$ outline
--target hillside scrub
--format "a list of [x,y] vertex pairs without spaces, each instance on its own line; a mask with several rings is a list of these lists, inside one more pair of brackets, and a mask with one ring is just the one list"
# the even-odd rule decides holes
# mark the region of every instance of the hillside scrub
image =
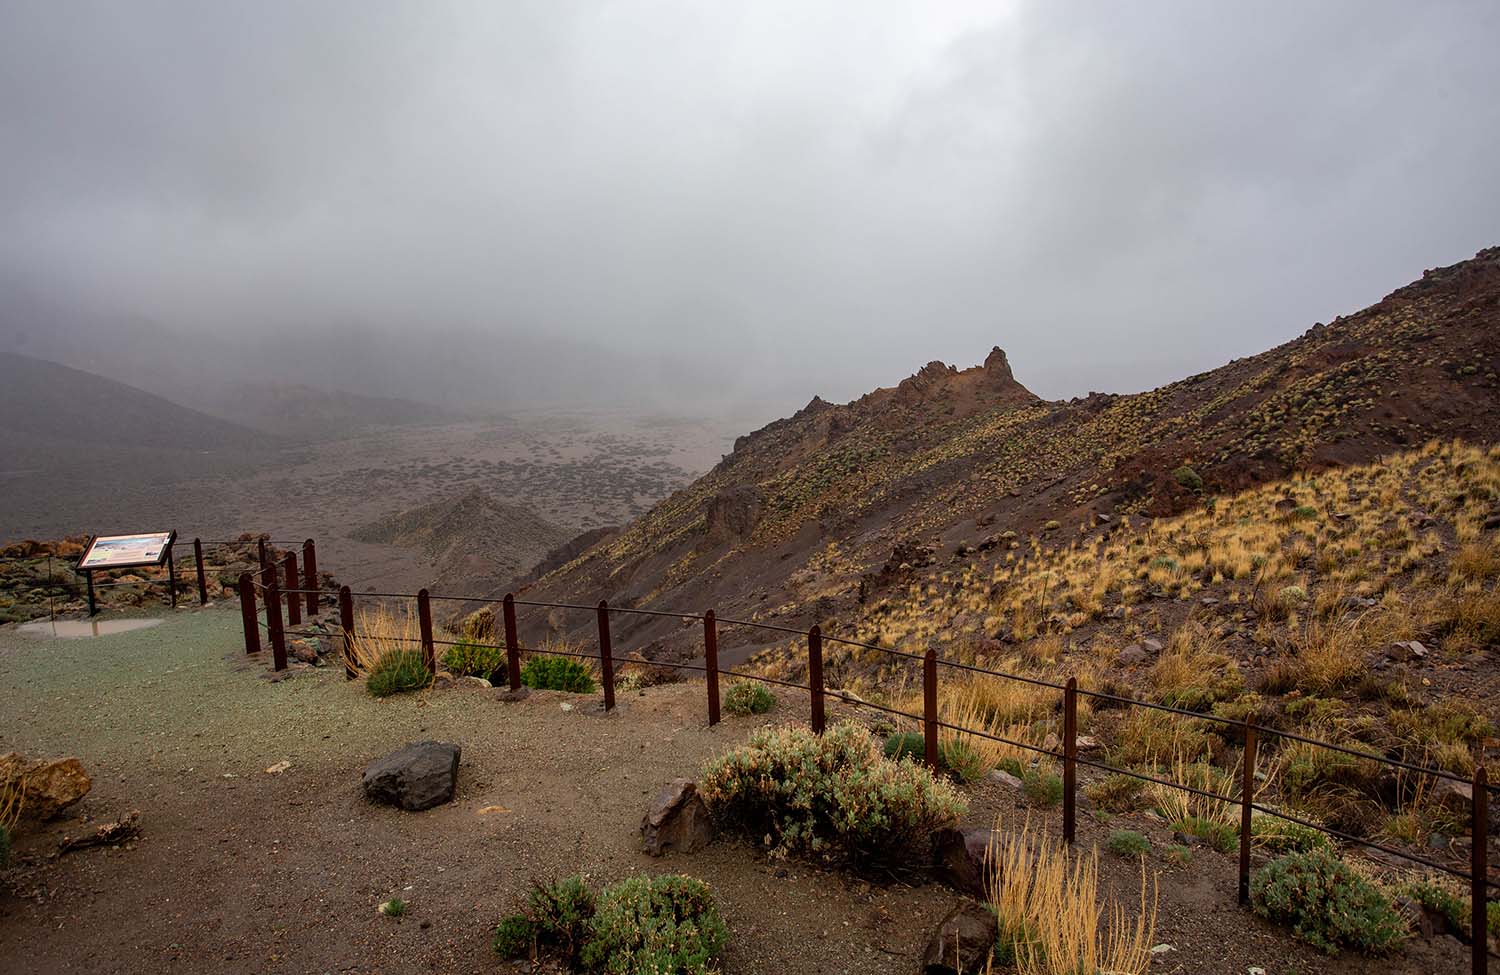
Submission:
[[1331,955],[1347,947],[1368,954],[1386,954],[1398,947],[1406,937],[1407,925],[1388,896],[1326,849],[1284,856],[1251,875],[1252,906],[1259,915],[1290,927],[1295,935]]
[[929,836],[938,828],[955,824],[966,808],[954,787],[907,757],[895,762],[881,755],[881,747],[863,726],[849,720],[828,728],[821,737],[802,727],[786,726],[759,730],[747,743],[707,766],[699,789],[716,818],[758,840],[766,836],[775,852],[805,854],[862,866],[897,864],[924,857]]

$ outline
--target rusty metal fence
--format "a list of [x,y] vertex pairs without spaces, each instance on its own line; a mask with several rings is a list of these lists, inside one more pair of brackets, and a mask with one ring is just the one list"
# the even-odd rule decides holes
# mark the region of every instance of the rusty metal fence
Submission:
[[[1242,906],[1249,902],[1253,815],[1271,816],[1462,879],[1470,886],[1473,973],[1487,972],[1486,906],[1488,889],[1500,889],[1487,875],[1488,799],[1500,786],[1489,785],[1482,760],[1470,780],[1446,771],[1265,726],[1080,687],[1073,676],[1060,683],[944,659],[931,649],[921,654],[825,634],[819,625],[803,630],[772,624],[717,616],[713,610],[696,614],[647,609],[526,600],[507,593],[501,601],[507,678],[512,691],[521,688],[520,654],[563,656],[598,661],[605,711],[615,708],[615,662],[610,620],[612,613],[672,618],[703,627],[703,663],[648,660],[649,666],[704,674],[708,725],[720,722],[720,679],[725,677],[755,681],[809,693],[811,729],[820,735],[826,726],[826,700],[831,699],[913,721],[922,728],[925,764],[938,767],[940,730],[984,739],[1060,761],[1062,769],[1062,834],[1068,844],[1076,840],[1077,768],[1081,766],[1239,807],[1238,896]],[[1279,738],[1468,787],[1470,791],[1470,863],[1467,871],[1333,828],[1256,801],[1257,748],[1262,738]],[[1220,794],[1189,784],[1079,756],[1078,703],[1080,696],[1124,708],[1145,708],[1224,726],[1243,739],[1239,795]],[[1060,751],[940,720],[938,704],[940,675],[944,671],[1026,684],[1058,692],[1063,719]],[[264,562],[259,581],[247,572],[239,580],[246,653],[259,652],[261,628],[268,632],[276,670],[286,668],[286,626],[299,624],[304,605],[310,617],[318,614],[320,597],[311,540],[304,551],[305,584],[299,586],[296,555],[287,553],[280,567]],[[824,686],[823,647],[825,641],[893,656],[921,665],[923,710],[917,714],[851,696]],[[721,626],[753,628],[805,640],[808,682],[804,684],[720,667],[717,638]],[[596,653],[582,653],[555,648],[523,646],[518,636],[517,606],[594,614],[598,633]],[[422,658],[430,674],[437,672],[437,647],[470,644],[482,641],[438,639],[434,637],[432,602],[493,603],[490,597],[435,594],[423,589],[416,593],[360,592],[359,598],[416,600]],[[354,593],[344,585],[336,594],[340,629],[346,643],[355,638]],[[266,622],[259,621],[257,591],[266,611]]]

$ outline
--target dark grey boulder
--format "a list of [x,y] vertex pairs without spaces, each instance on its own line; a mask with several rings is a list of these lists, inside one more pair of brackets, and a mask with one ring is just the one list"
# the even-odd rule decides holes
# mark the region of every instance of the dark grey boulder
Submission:
[[985,970],[998,935],[998,923],[995,914],[983,905],[966,901],[951,912],[938,927],[925,952],[922,971],[927,975],[963,975]]
[[410,811],[420,811],[451,801],[455,793],[460,750],[459,745],[432,741],[425,741],[409,744],[369,764],[363,774],[362,783],[365,794],[371,800],[397,806]]
[[654,857],[671,850],[690,854],[708,844],[714,836],[715,830],[709,811],[692,780],[675,779],[658,793],[642,822],[643,850]]

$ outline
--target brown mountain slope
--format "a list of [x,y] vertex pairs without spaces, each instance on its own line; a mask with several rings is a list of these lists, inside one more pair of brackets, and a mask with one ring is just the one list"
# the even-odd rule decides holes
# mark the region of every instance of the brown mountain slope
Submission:
[[[983,366],[961,372],[934,362],[898,385],[841,406],[814,399],[804,410],[739,440],[718,467],[620,532],[529,587],[529,597],[702,610],[798,626],[854,614],[861,602],[938,556],[988,544],[1003,531],[1044,532],[1070,526],[1097,511],[1163,516],[1193,506],[1200,498],[1283,477],[1292,472],[1366,461],[1437,436],[1492,443],[1500,428],[1500,247],[1456,265],[1430,272],[1376,304],[1253,357],[1138,395],[1094,394],[1067,402],[1041,402],[1017,382],[998,348]],[[620,621],[626,639],[691,643],[691,635],[656,620]]]
[[418,550],[431,566],[429,586],[436,592],[448,594],[489,594],[519,578],[548,553],[569,539],[569,533],[528,508],[500,502],[476,488],[463,495],[400,512],[359,529],[353,536],[357,541],[392,544]]

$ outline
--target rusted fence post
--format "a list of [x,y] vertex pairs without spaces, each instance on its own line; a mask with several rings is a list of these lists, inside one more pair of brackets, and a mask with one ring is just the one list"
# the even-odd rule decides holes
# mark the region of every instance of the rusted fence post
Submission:
[[306,614],[311,618],[319,615],[319,583],[314,540],[309,538],[303,543],[303,565],[305,597]]
[[825,729],[825,712],[821,631],[819,626],[815,624],[808,630],[809,674],[809,682],[811,694],[811,724],[814,732],[821,735]]
[[204,564],[202,543],[200,539],[195,537],[193,542],[197,584],[199,593],[200,605],[206,605],[208,600],[206,582],[206,574]]
[[287,552],[284,561],[285,584],[287,592],[287,616],[289,625],[295,626],[301,624],[301,602],[300,595],[297,591],[300,587],[300,582],[296,557],[294,552]]
[[1076,834],[1076,770],[1077,748],[1077,679],[1069,676],[1064,688],[1063,767],[1063,837],[1066,843],[1073,844]]
[[1244,748],[1241,790],[1241,813],[1238,874],[1238,903],[1245,907],[1249,902],[1250,857],[1252,837],[1252,820],[1255,789],[1256,739],[1254,726],[1247,718],[1244,725]]
[[935,771],[939,765],[937,673],[936,656],[935,650],[928,648],[923,661],[923,708],[924,756],[926,764]]
[[716,616],[714,610],[710,609],[705,612],[703,619],[705,647],[705,666],[708,702],[709,725],[713,726],[720,722],[720,702]]
[[601,674],[604,693],[606,711],[612,710],[615,705],[615,694],[613,674],[612,649],[607,602],[601,599],[597,608],[599,635]]
[[424,664],[429,674],[436,675],[435,645],[434,641],[429,592],[425,587],[418,591],[417,598],[421,646]]
[[255,603],[254,584],[250,573],[244,572],[239,576],[238,587],[246,654],[254,654],[260,651],[259,624]]
[[1488,788],[1486,768],[1481,765],[1475,769],[1472,785],[1471,816],[1471,953],[1473,975],[1486,975],[1488,954],[1487,911],[1488,864],[1487,859],[1488,827]]
[[507,673],[509,686],[512,691],[520,690],[521,684],[519,646],[514,595],[507,592],[502,603],[504,632],[507,660]]
[[345,585],[340,587],[338,599],[340,622],[344,644],[343,649],[346,679],[351,680],[359,676],[352,660],[355,623],[353,611],[352,594],[349,586]]
[[278,671],[285,670],[287,665],[285,636],[282,619],[281,592],[274,580],[266,589],[264,601],[266,606],[267,622],[273,654],[273,670]]

